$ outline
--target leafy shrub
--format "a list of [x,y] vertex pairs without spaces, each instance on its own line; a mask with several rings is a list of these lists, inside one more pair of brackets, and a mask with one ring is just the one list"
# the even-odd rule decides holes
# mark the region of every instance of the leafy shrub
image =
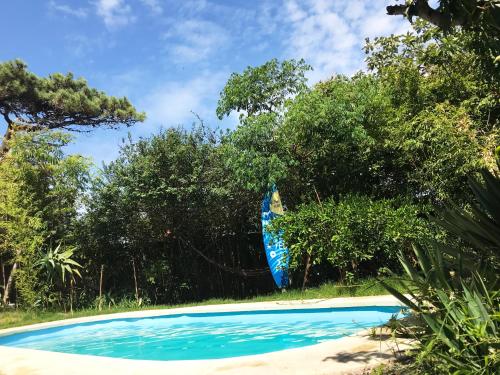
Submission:
[[365,196],[351,195],[343,198],[337,202],[331,199],[320,204],[316,203],[307,204],[273,221],[271,228],[275,233],[282,231],[283,238],[290,251],[290,268],[295,269],[300,267],[305,254],[309,254],[314,264],[327,263],[339,270],[342,282],[357,276],[361,273],[375,273],[379,267],[395,264],[399,250],[408,248],[412,240],[431,235],[429,226],[417,216],[419,212],[416,206],[409,204],[398,205],[393,200],[373,200]]

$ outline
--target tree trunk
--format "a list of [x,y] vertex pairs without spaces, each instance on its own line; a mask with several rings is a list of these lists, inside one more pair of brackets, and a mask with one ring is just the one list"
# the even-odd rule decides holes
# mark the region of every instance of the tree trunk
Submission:
[[[306,264],[303,282],[302,287],[302,291],[304,291],[306,284],[308,280],[310,268],[312,264],[311,259],[311,254],[307,253],[306,254]],[[314,184],[313,183],[313,187],[318,203],[322,209],[323,207],[322,202],[319,195],[317,190]]]
[[345,283],[346,275],[347,271],[345,269],[341,268],[339,270],[340,276],[340,280],[339,280],[341,285],[344,285]]
[[309,273],[311,265],[311,255],[308,253],[307,252],[306,259],[306,264],[304,276],[302,287],[302,291],[304,291],[306,284],[308,280]]
[[65,299],[64,298],[62,290],[60,290],[59,293],[59,297],[62,304],[64,313],[66,313],[67,312]]
[[70,313],[73,314],[73,300],[74,286],[74,282],[73,278],[70,278]]
[[104,265],[101,265],[100,275],[99,290],[99,303],[98,308],[100,312],[102,308],[102,297],[103,283],[103,279]]
[[321,207],[322,207],[322,202],[320,198],[317,190],[314,184],[313,187],[313,188],[318,202]]
[[136,302],[139,303],[139,295],[137,279],[136,270],[135,261],[136,260],[132,259],[133,273],[135,289],[135,294]]
[[10,273],[9,277],[5,286],[3,298],[3,304],[6,305],[9,303],[9,298],[10,292],[13,282],[14,274],[18,267],[18,263],[17,262],[13,264],[12,269]]
[[2,288],[5,292],[6,282],[5,267],[4,263],[1,263],[2,280]]
[[10,150],[9,142],[13,137],[16,131],[22,131],[26,132],[39,131],[45,128],[43,126],[18,124],[11,120],[6,113],[2,114],[4,119],[7,124],[7,129],[3,137],[2,141],[0,145],[0,162]]
[[358,265],[356,261],[355,260],[351,260],[351,266],[354,274],[356,274],[357,269]]
[[2,142],[0,146],[0,160],[2,160],[9,150],[10,149],[8,144],[9,142],[12,138],[14,134],[14,128],[12,122],[8,122],[7,125],[7,129],[2,140]]

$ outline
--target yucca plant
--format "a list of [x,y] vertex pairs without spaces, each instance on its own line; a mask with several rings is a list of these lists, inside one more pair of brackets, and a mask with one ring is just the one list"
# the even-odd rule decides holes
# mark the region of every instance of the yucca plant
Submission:
[[498,275],[500,260],[500,180],[487,171],[482,171],[482,181],[472,180],[470,184],[477,202],[468,213],[454,208],[447,210],[433,220],[456,238],[469,245],[457,248],[439,243],[414,246],[414,260],[400,254],[400,260],[406,275],[401,280],[401,286],[405,292],[401,293],[392,285],[382,282],[386,289],[411,308],[422,323],[423,329],[416,337],[419,343],[420,355],[420,362],[428,365],[427,370],[435,373],[472,374],[498,374],[500,367],[500,340],[498,336],[500,328],[500,299]]

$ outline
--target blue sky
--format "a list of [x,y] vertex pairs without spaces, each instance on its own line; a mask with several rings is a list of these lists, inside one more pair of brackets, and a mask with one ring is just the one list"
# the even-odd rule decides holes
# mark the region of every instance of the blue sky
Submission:
[[[311,84],[336,74],[351,74],[364,67],[362,47],[365,38],[403,32],[410,27],[405,19],[385,16],[385,6],[396,1],[344,0],[266,0],[254,1],[232,0],[219,1],[199,0],[18,0],[2,3],[1,35],[8,36],[0,49],[0,61],[18,58],[24,60],[32,71],[43,76],[55,72],[73,72],[77,77],[84,76],[91,85],[112,95],[127,96],[138,109],[146,112],[148,119],[145,123],[121,130],[99,130],[89,134],[75,136],[75,141],[68,151],[93,157],[96,163],[108,162],[117,157],[120,143],[129,131],[134,139],[156,133],[160,128],[180,125],[190,127],[195,120],[192,111],[201,116],[210,127],[235,127],[236,115],[221,122],[216,119],[215,110],[219,94],[231,72],[239,72],[249,65],[259,65],[272,58],[304,58],[314,69],[309,76]],[[0,123],[0,132],[4,132],[5,124]]]

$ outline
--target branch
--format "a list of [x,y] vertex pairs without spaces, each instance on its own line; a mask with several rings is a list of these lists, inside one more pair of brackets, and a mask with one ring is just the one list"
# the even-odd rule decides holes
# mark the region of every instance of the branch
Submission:
[[0,162],[9,151],[10,149],[8,142],[13,138],[15,132],[22,131],[28,132],[41,130],[45,127],[34,124],[27,124],[15,121],[9,118],[8,112],[2,111],[1,113],[3,117],[7,124],[7,129],[3,137],[2,141],[0,145]]
[[43,129],[44,129],[44,127],[36,125],[27,125],[22,123],[12,122],[11,126],[14,131],[22,131],[26,132],[39,131]]
[[404,15],[412,22],[412,17],[418,17],[427,21],[443,30],[447,30],[452,26],[458,26],[463,25],[464,21],[463,19],[456,19],[452,18],[451,14],[446,14],[441,11],[440,6],[436,9],[430,7],[427,0],[415,0],[410,4],[402,4],[387,6],[386,9],[388,15]]
[[400,4],[396,5],[387,6],[386,9],[388,15],[401,15],[406,17],[407,15],[407,11],[409,7],[408,5]]

